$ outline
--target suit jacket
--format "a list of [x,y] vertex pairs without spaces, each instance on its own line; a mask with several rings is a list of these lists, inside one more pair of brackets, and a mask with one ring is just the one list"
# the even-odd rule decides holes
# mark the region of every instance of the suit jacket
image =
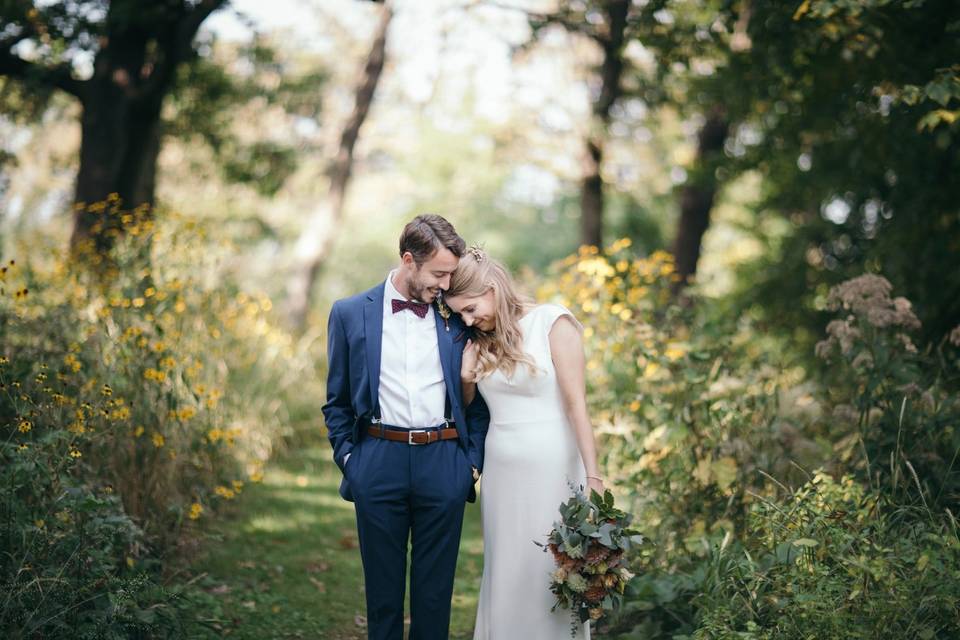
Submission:
[[[383,318],[384,282],[366,292],[334,302],[328,321],[328,355],[327,400],[322,408],[336,464],[343,471],[345,457],[366,434],[363,427],[378,414],[378,407]],[[448,331],[438,312],[434,309],[441,363],[452,413],[460,443],[474,467],[482,471],[484,442],[489,422],[489,412],[479,392],[468,407],[463,406],[460,372],[462,354],[469,332],[458,316],[450,315]],[[340,486],[340,495],[349,502],[353,499],[345,475]],[[467,501],[476,501],[476,491],[472,487]]]

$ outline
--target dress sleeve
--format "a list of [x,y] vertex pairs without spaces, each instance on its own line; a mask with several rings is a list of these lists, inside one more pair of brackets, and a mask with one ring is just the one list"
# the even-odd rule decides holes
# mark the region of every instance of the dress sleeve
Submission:
[[539,320],[543,335],[548,336],[556,322],[559,318],[565,316],[569,317],[580,332],[583,333],[583,326],[572,313],[564,306],[557,304],[550,303],[541,305]]

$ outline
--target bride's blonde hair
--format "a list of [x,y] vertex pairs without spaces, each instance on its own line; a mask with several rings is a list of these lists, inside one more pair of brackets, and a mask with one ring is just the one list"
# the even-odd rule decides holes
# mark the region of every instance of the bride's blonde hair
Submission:
[[525,364],[533,376],[537,371],[537,365],[531,356],[523,351],[523,337],[518,320],[534,303],[532,299],[520,293],[508,271],[498,262],[492,259],[479,247],[471,247],[462,257],[452,276],[449,288],[443,295],[448,298],[459,296],[473,297],[482,295],[492,288],[494,300],[495,330],[488,332],[477,330],[473,339],[479,349],[475,374],[477,380],[487,377],[499,368],[508,378],[513,375],[518,365]]

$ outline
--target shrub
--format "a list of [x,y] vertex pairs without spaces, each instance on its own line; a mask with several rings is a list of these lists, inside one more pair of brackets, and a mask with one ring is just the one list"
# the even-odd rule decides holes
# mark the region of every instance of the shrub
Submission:
[[295,354],[292,339],[273,325],[267,297],[242,291],[221,279],[217,267],[222,247],[206,239],[206,230],[195,221],[171,214],[159,221],[148,211],[123,212],[116,200],[90,206],[108,208],[123,232],[110,256],[80,251],[80,259],[62,259],[33,246],[28,264],[7,262],[0,273],[0,497],[3,506],[0,628],[56,637],[63,625],[95,634],[126,633],[138,625],[145,628],[169,627],[168,595],[161,588],[165,558],[180,543],[196,536],[196,522],[235,498],[247,482],[260,480],[260,469],[282,432],[287,417],[278,410],[283,395],[304,391],[309,353]]
[[892,639],[897,638],[954,638],[960,627],[960,542],[956,522],[952,517],[934,518],[922,509],[899,506],[847,476],[835,482],[829,475],[817,472],[811,480],[796,491],[775,500],[758,501],[751,509],[751,527],[745,540],[715,549],[708,562],[709,571],[703,594],[695,599],[701,617],[694,638],[698,640],[735,638],[745,640],[832,638]]
[[908,493],[924,499],[931,507],[942,504],[955,509],[960,502],[960,430],[956,427],[960,416],[960,397],[956,394],[957,373],[956,360],[942,350],[951,348],[947,336],[942,340],[938,352],[929,346],[921,352],[911,339],[911,333],[921,327],[908,301],[901,297],[891,298],[891,284],[879,275],[867,274],[833,287],[828,295],[828,308],[840,315],[826,326],[827,337],[817,345],[817,354],[835,366],[830,371],[831,379],[825,390],[833,409],[830,423],[835,449],[841,460],[867,481],[889,493]]
[[820,461],[829,449],[805,433],[821,412],[803,368],[784,362],[775,342],[756,331],[749,317],[727,317],[716,304],[692,306],[679,303],[669,292],[675,280],[672,257],[660,251],[644,258],[631,255],[629,241],[619,241],[603,252],[589,247],[563,262],[540,289],[540,296],[568,305],[585,324],[589,399],[605,468],[636,515],[639,526],[654,543],[654,548],[635,560],[639,576],[629,587],[622,620],[613,628],[626,630],[641,624],[648,635],[692,630],[691,598],[703,580],[702,565],[712,546],[725,536],[742,537],[753,496],[770,492],[762,472],[802,479],[793,463],[804,465]]

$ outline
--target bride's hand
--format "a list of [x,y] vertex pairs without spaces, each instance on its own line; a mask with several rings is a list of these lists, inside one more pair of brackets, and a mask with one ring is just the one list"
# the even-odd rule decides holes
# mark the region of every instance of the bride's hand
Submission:
[[478,359],[478,349],[477,344],[468,339],[463,352],[461,368],[461,380],[470,383],[475,382],[475,371]]
[[590,489],[595,490],[598,494],[603,495],[605,490],[605,488],[602,480],[597,478],[591,477],[587,477],[587,484],[588,490]]

